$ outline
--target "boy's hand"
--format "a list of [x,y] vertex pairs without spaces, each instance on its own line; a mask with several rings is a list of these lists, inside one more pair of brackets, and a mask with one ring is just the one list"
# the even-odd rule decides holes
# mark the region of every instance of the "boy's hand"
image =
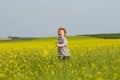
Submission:
[[57,47],[59,47],[59,45],[57,41],[55,42]]
[[60,44],[56,43],[56,46],[59,47],[59,45]]

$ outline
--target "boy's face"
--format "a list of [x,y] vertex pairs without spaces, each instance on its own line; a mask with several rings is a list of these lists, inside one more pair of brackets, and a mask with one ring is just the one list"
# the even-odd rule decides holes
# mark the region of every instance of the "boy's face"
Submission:
[[58,30],[58,36],[60,37],[64,37],[65,34],[63,30]]

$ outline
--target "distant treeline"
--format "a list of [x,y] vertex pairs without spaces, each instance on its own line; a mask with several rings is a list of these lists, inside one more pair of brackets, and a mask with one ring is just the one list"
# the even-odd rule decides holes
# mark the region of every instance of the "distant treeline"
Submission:
[[27,41],[37,39],[39,38],[33,37],[18,37],[14,36],[16,37],[12,36],[8,36],[8,38],[11,38],[13,40],[22,40]]
[[[79,35],[76,36],[85,36],[98,38],[109,39],[120,39],[120,33],[112,33],[106,34],[107,33],[103,34],[93,34]],[[32,37],[18,37],[14,36],[16,37],[12,36],[7,37],[10,38],[14,40],[15,39],[25,40],[29,40],[38,39],[39,38],[40,39],[41,38],[42,40],[42,37],[34,37],[36,38]],[[44,38],[45,38],[45,37],[44,36]]]
[[23,37],[19,37],[13,36],[8,36],[8,38],[15,39],[23,39]]

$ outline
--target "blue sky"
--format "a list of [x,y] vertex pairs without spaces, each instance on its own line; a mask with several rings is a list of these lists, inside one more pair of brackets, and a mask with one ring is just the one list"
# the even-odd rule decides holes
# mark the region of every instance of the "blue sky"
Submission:
[[64,27],[67,29],[68,33],[68,35],[89,34],[104,33],[116,33],[120,32],[120,0],[0,0],[0,37],[14,36],[29,37],[40,37],[53,36],[57,36],[57,29],[60,27]]

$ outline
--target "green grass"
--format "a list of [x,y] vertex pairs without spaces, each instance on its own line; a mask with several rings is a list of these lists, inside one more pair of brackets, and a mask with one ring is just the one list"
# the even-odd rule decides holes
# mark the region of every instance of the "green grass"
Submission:
[[85,35],[84,36],[94,37],[97,38],[110,39],[120,39],[120,33],[112,33],[108,34],[93,34],[89,35],[91,34]]
[[[85,39],[93,39],[97,38],[106,39],[120,39],[120,33],[111,33],[107,34],[93,34],[81,35],[71,36],[67,36],[68,39],[82,39],[80,40]],[[35,37],[31,38],[16,38],[12,40],[4,40],[0,41],[0,43],[9,42],[20,42],[25,41],[29,42],[27,41],[40,40],[47,40],[45,41],[49,40],[47,41],[51,40],[54,40],[58,37],[39,37],[41,38],[37,37],[33,38]]]

